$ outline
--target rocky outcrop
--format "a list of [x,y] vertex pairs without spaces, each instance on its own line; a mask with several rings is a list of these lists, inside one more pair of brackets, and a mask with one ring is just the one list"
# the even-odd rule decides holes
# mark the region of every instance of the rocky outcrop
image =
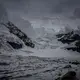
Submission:
[[11,45],[14,49],[18,49],[22,48],[22,44],[16,43],[15,42],[11,42],[7,41],[7,43]]
[[75,41],[73,34],[73,32],[72,32],[65,34],[61,34],[57,35],[58,39],[58,41],[62,41],[60,42],[65,43],[70,44],[70,43]]
[[61,80],[78,80],[76,76],[76,72],[74,71],[70,71],[68,72],[64,75],[62,76]]
[[5,51],[10,51],[8,52],[13,51],[15,50],[13,49],[19,49],[23,47],[24,45],[23,41],[22,41],[17,37],[9,32],[0,32],[0,51],[3,50],[2,52]]
[[12,22],[9,22],[5,24],[4,23],[0,23],[9,29],[9,32],[15,35],[22,40],[25,44],[27,46],[34,48],[35,46],[35,45],[29,37],[23,32],[15,26]]
[[71,50],[75,51],[80,52],[80,35],[75,33],[75,31],[73,31],[68,33],[64,34],[66,33],[62,34],[58,34],[56,35],[58,39],[58,41],[61,41],[64,45],[66,43],[70,45],[74,43],[74,45],[73,46],[69,46],[65,49],[70,50]]

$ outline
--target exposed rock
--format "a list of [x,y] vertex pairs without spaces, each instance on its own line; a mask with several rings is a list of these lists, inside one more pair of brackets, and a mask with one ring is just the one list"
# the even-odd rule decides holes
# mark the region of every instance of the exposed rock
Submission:
[[59,39],[60,38],[65,34],[58,34],[56,35]]
[[70,50],[71,50],[75,51],[80,52],[80,48],[78,47],[69,47],[65,49]]
[[1,76],[0,80],[10,80],[9,77],[4,77],[6,76],[2,77]]
[[71,50],[75,51],[80,52],[80,35],[75,33],[77,31],[74,31],[70,32],[66,34],[65,33],[63,34],[58,34],[56,35],[58,39],[58,41],[61,41],[64,45],[66,43],[70,45],[70,44],[74,44],[74,45],[66,48],[67,50]]
[[19,49],[22,48],[22,44],[17,43],[13,42],[6,41],[15,49]]
[[73,61],[69,62],[69,63],[77,65],[80,64],[80,62],[76,61]]
[[63,68],[72,68],[72,66],[71,65],[67,65]]
[[15,26],[12,22],[9,22],[5,24],[3,22],[2,25],[3,25],[9,29],[10,33],[14,34],[15,35],[22,40],[25,44],[27,46],[34,48],[35,46],[35,45],[29,37],[23,32]]
[[4,62],[0,62],[0,65],[5,65],[5,66],[10,64]]
[[[70,32],[66,34],[62,34],[56,35],[59,37],[58,41],[61,41],[63,43],[65,43],[70,44],[70,43],[75,41],[74,36],[72,39],[73,32],[74,31]],[[60,38],[60,36],[61,36],[61,37]]]
[[58,79],[54,79],[57,80],[61,80],[61,77],[56,78]]
[[78,80],[76,77],[76,72],[72,71],[67,72],[65,75],[62,76],[61,80]]

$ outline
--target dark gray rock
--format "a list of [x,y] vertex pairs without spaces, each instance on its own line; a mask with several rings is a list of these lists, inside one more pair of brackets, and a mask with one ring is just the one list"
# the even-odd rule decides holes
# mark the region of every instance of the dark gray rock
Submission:
[[3,23],[0,24],[3,25],[9,29],[9,32],[13,34],[19,38],[23,41],[25,45],[33,48],[35,47],[35,44],[33,42],[26,34],[16,27],[13,23],[9,21],[9,22],[5,24]]
[[18,49],[22,48],[23,45],[22,44],[13,42],[7,41],[7,43],[9,43],[14,49]]
[[75,33],[77,31],[73,31],[68,33],[64,34],[66,33],[62,34],[58,34],[56,35],[58,39],[58,41],[61,41],[64,45],[65,43],[70,44],[74,43],[74,47],[72,46],[73,47],[69,47],[65,48],[68,50],[72,50],[75,51],[80,52],[80,35]]
[[67,65],[63,68],[72,68],[72,66],[71,65]]
[[76,72],[74,71],[70,71],[66,73],[66,74],[62,76],[61,80],[78,80],[76,77]]
[[79,61],[70,61],[72,62],[68,62],[75,65],[79,65],[80,63]]

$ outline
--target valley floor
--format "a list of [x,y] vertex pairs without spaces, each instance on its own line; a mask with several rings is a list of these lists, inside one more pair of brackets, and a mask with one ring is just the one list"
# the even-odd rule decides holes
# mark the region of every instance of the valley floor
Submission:
[[[4,54],[6,53],[1,53],[0,56],[0,80],[57,80],[59,78],[68,71],[71,71],[72,70],[77,72],[77,74],[80,69],[80,54],[75,52],[74,53],[71,51],[67,51],[59,48],[55,49],[34,49],[28,48],[24,48],[20,50],[15,51],[17,52],[8,53]],[[80,74],[76,75],[79,76]]]

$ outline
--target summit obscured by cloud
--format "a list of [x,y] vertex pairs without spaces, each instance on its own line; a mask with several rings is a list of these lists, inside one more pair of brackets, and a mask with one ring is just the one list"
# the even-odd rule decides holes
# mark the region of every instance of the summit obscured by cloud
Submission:
[[62,26],[62,27],[68,24],[70,26],[74,28],[75,27],[78,25],[79,25],[80,13],[79,15],[80,11],[80,0],[1,0],[1,3],[4,4],[4,5],[7,10],[9,17],[15,21],[17,17],[16,17],[17,15],[21,17],[26,20],[28,20],[33,23],[31,24],[36,26],[34,27],[38,27],[42,26],[46,27],[47,24],[49,28],[50,27],[56,27],[56,29],[57,29]]

